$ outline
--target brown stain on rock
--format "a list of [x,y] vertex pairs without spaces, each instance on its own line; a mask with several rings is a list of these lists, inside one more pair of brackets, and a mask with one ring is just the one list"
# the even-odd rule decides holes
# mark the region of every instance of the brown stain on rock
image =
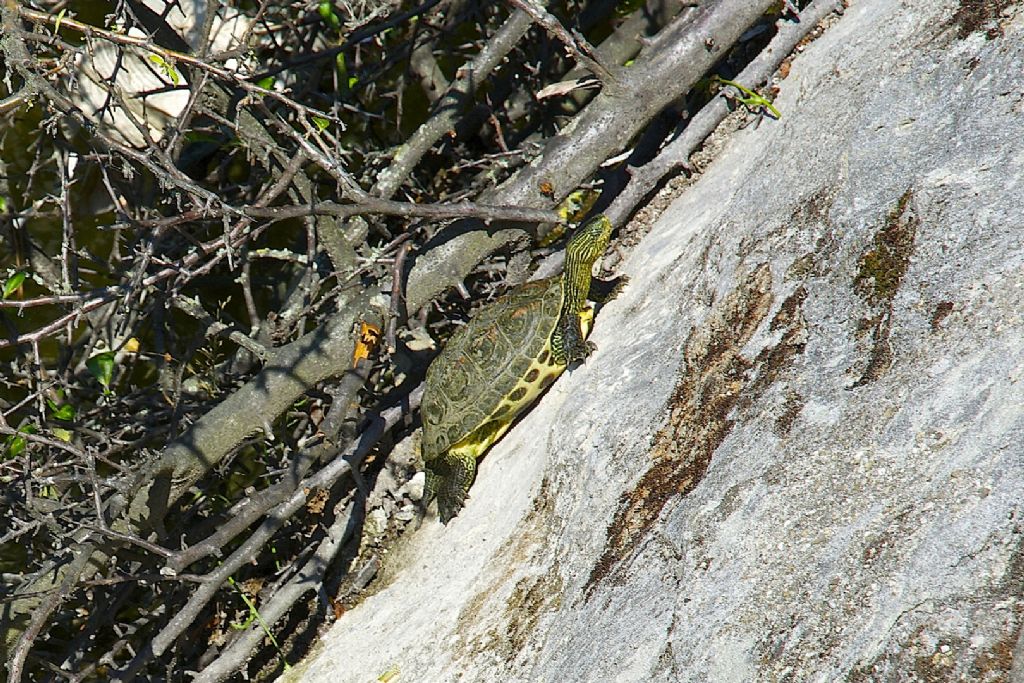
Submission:
[[939,330],[942,326],[943,322],[948,315],[953,312],[954,305],[953,302],[945,301],[936,305],[930,321],[930,326],[933,331]]
[[959,6],[950,20],[948,25],[956,25],[958,38],[964,39],[974,32],[984,30],[988,39],[994,39],[1003,35],[1003,28],[1000,22],[1004,10],[1013,4],[1015,0],[960,0]]
[[667,405],[669,414],[666,425],[656,434],[651,452],[652,464],[632,488],[622,493],[614,518],[607,528],[605,546],[584,587],[588,599],[596,586],[610,576],[621,562],[633,553],[650,531],[668,502],[693,490],[703,477],[715,451],[732,429],[734,421],[729,415],[757,398],[804,347],[806,331],[801,310],[806,293],[801,286],[785,301],[771,322],[772,328],[782,330],[782,341],[765,349],[752,361],[740,353],[767,318],[773,301],[771,272],[767,264],[762,264],[740,282],[734,290],[710,312],[704,324],[691,332],[684,346],[683,361],[678,374],[681,379]]
[[[991,613],[996,605],[1012,602],[1013,606],[1005,610],[1003,632],[979,647],[954,629],[949,629],[939,616],[923,616],[924,623],[919,624],[880,655],[853,668],[845,679],[847,683],[874,683],[878,681],[914,680],[924,683],[945,683],[949,681],[970,681],[974,683],[1016,683],[1011,676],[1014,663],[1014,650],[1024,631],[1024,603],[1020,602],[1021,588],[1024,583],[1024,530],[1016,525],[1014,535],[1017,545],[1003,576],[989,587],[971,595],[950,596],[945,599],[938,599],[921,608],[923,615],[940,615],[948,611],[961,614],[969,620],[972,611]],[[908,610],[904,615],[911,615],[914,610]]]
[[[499,602],[502,589],[515,576],[507,573],[499,575],[476,592],[460,613],[456,630],[458,637],[457,651],[460,656],[477,661],[482,657],[492,658],[499,665],[510,671],[516,658],[535,630],[543,615],[561,608],[564,584],[558,560],[548,563],[549,548],[544,541],[555,536],[550,527],[554,509],[554,498],[548,480],[544,479],[531,509],[520,526],[519,531],[494,559],[495,564],[509,568],[511,572],[518,573],[524,568],[548,565],[546,572],[519,577],[504,603]],[[485,621],[495,625],[480,633],[479,625]],[[492,615],[496,612],[501,615],[497,619]]]
[[918,220],[910,206],[913,195],[911,190],[907,190],[899,199],[896,206],[889,213],[881,230],[875,235],[872,245],[860,257],[854,283],[855,290],[871,305],[891,303],[906,273],[913,250]]
[[893,301],[906,275],[913,252],[919,220],[911,205],[913,194],[911,190],[907,190],[886,217],[883,227],[873,238],[872,245],[865,250],[858,262],[858,270],[853,283],[854,289],[871,308],[873,315],[860,321],[858,325],[858,334],[871,334],[871,345],[866,366],[862,370],[860,378],[851,385],[851,389],[870,383],[884,376],[893,363],[893,351],[890,339],[892,327]]
[[1015,528],[1017,539],[1017,548],[1008,563],[1008,569],[997,584],[989,597],[992,603],[1004,602],[1011,597],[1015,599],[1003,637],[977,653],[972,662],[968,673],[974,680],[998,683],[1013,683],[1010,678],[1014,663],[1015,651],[1024,636],[1024,603],[1021,599],[1024,588],[1024,531],[1019,524]]
[[780,373],[791,365],[795,357],[803,353],[807,342],[807,324],[803,314],[803,305],[807,296],[806,288],[802,284],[784,301],[769,325],[769,330],[775,333],[781,333],[781,338],[776,344],[767,346],[759,352],[754,364],[760,369],[752,382],[748,394],[752,397],[758,396],[777,379]]
[[805,403],[804,399],[799,393],[790,391],[788,394],[785,402],[782,407],[782,411],[776,419],[774,427],[775,433],[780,437],[784,437],[788,436]]
[[502,642],[507,653],[506,660],[513,658],[523,649],[544,614],[557,611],[562,605],[562,596],[564,585],[559,564],[557,559],[543,575],[525,577],[519,580],[506,604],[506,611],[508,618]]

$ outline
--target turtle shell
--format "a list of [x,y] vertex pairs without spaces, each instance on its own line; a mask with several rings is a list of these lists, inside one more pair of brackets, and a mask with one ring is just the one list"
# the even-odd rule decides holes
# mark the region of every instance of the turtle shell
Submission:
[[[485,425],[494,424],[493,415],[509,399],[516,399],[514,393],[537,361],[548,362],[549,340],[558,319],[561,305],[561,277],[555,277],[521,285],[482,309],[451,337],[443,351],[433,362],[427,371],[425,392],[420,406],[423,423],[423,456],[426,461],[434,459]],[[503,415],[500,421],[502,429],[514,419],[515,415]]]

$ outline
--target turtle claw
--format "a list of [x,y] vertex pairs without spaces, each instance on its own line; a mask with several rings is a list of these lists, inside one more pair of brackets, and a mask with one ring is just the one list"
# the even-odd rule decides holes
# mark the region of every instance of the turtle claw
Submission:
[[629,282],[629,277],[625,275],[620,275],[613,279],[609,280],[603,280],[595,279],[591,282],[587,298],[600,304],[605,304],[618,297],[618,296]]
[[576,363],[578,362],[582,364],[584,362],[589,358],[589,356],[597,350],[597,345],[590,341],[587,341],[582,344],[577,352],[568,352],[568,362],[567,364],[571,369],[577,367]]
[[440,521],[445,524],[451,521],[462,509],[468,496],[468,491],[475,477],[476,463],[474,457],[449,452],[444,456],[427,464],[427,480],[424,499],[429,504],[430,497],[436,497]]
[[580,342],[566,351],[570,365],[576,361],[586,361],[591,354],[597,350],[597,345],[593,342],[588,340],[584,341],[580,340]]
[[614,280],[615,284],[609,296],[608,300],[611,300],[619,296],[630,281],[629,275],[620,275]]
[[441,522],[446,525],[463,509],[466,495],[461,492],[457,494],[453,492],[449,495],[443,495],[438,497],[438,513]]

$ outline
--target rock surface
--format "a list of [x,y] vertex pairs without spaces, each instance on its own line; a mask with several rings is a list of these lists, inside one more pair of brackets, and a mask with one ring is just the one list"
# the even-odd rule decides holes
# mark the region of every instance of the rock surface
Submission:
[[737,132],[700,180],[669,209],[625,265],[632,285],[600,314],[593,339],[600,349],[583,367],[566,375],[484,460],[468,506],[448,527],[430,519],[389,562],[388,586],[342,617],[318,650],[287,678],[308,681],[370,681],[390,670],[401,681],[1024,681],[1024,244],[1024,9],[1007,2],[859,0],[795,61],[776,101],[784,118]]

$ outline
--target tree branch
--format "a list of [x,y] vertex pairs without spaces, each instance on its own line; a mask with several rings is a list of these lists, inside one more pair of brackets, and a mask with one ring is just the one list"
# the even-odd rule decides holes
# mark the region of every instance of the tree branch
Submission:
[[489,75],[515,47],[532,25],[529,15],[521,11],[515,11],[473,60],[459,69],[456,77],[437,104],[431,118],[417,129],[413,136],[396,150],[388,167],[379,174],[372,192],[380,197],[387,198],[391,197],[419,161],[442,136],[453,130],[460,114],[475,92]]
[[[605,212],[613,223],[620,224],[634,211],[636,207],[666,175],[678,168],[687,166],[689,157],[730,113],[729,105],[723,97],[715,97],[697,113],[678,137],[664,148],[655,159],[633,171],[627,187],[618,195]],[[753,88],[765,83],[791,53],[797,44],[825,18],[843,4],[843,0],[815,0],[800,13],[799,21],[779,19],[779,29],[771,41],[744,69],[735,79]]]
[[[552,200],[542,192],[542,187],[552,187],[555,200],[562,199],[582,184],[605,160],[614,156],[647,125],[649,119],[675,99],[688,91],[716,62],[723,48],[708,49],[704,39],[714,35],[717,45],[730,46],[773,5],[772,0],[717,0],[695,10],[696,15],[685,14],[678,17],[660,33],[658,50],[648,44],[629,69],[623,87],[615,91],[602,91],[560,134],[549,140],[539,158],[493,191],[484,193],[482,201],[531,207],[545,206]],[[416,260],[409,277],[407,292],[410,310],[414,310],[463,278],[486,256],[521,236],[522,231],[507,229],[492,233],[460,224],[439,237]]]
[[607,87],[615,87],[618,83],[618,79],[607,66],[601,63],[600,58],[592,46],[579,34],[570,34],[558,19],[541,7],[534,4],[529,0],[506,0],[512,5],[525,12],[537,23],[564,45],[578,63],[597,77]]

